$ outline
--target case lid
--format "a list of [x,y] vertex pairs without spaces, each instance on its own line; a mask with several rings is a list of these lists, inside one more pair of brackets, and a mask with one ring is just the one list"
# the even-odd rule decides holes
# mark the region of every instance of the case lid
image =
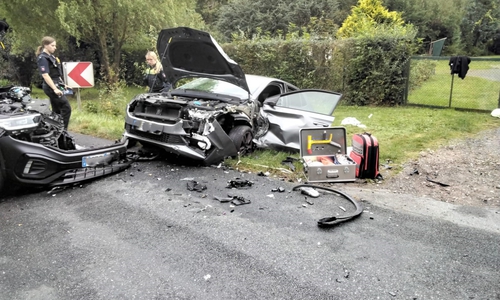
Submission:
[[300,157],[309,156],[343,154],[347,154],[346,147],[346,131],[345,127],[316,127],[314,128],[304,128],[300,130],[299,140],[300,142]]

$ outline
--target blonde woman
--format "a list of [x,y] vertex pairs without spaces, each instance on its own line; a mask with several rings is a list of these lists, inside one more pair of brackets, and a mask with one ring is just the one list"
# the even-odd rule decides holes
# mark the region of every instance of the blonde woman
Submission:
[[56,49],[56,43],[55,39],[49,36],[42,37],[41,45],[38,47],[36,52],[38,68],[41,75],[44,80],[42,86],[44,93],[49,97],[53,113],[54,112],[60,114],[63,119],[65,128],[67,130],[72,110],[70,104],[63,91],[66,87],[62,79],[62,75],[63,75],[59,58],[55,57],[54,53]]
[[156,53],[152,51],[148,51],[145,56],[148,67],[147,67],[145,76],[144,77],[144,84],[149,87],[149,92],[157,93],[161,92],[165,92],[169,90],[171,86],[171,84],[167,82],[167,78],[163,70],[162,64],[158,60]]

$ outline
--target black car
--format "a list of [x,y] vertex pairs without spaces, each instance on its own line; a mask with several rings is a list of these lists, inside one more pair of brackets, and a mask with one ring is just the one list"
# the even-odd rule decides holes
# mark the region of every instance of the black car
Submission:
[[240,66],[231,60],[209,33],[185,27],[161,30],[157,43],[157,50],[168,79],[176,88],[168,92],[139,94],[129,103],[126,112],[124,140],[129,140],[131,145],[138,141],[143,145],[163,150],[168,155],[184,158],[207,165],[217,163],[227,157],[233,157],[251,152],[255,147],[294,151],[299,151],[299,132],[302,127],[329,127],[334,119],[333,112],[341,97],[338,93],[322,90],[302,90],[292,84],[279,79],[261,76],[244,74]]
[[75,140],[64,128],[61,116],[49,110],[49,100],[43,99],[31,99],[29,87],[13,87],[0,87],[0,192],[5,188],[7,182],[16,185],[26,186],[49,187],[72,184],[119,172],[130,166],[131,162],[127,157],[127,145],[123,141],[104,147],[85,149],[76,149]]

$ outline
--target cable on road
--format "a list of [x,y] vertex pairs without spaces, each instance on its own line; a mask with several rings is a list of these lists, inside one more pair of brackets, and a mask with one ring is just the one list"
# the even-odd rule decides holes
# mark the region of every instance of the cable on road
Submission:
[[296,186],[292,189],[293,191],[300,190],[304,187],[309,187],[311,188],[323,190],[337,194],[341,196],[351,202],[355,206],[356,210],[354,213],[343,216],[336,217],[334,216],[322,218],[317,221],[319,227],[329,227],[334,226],[342,222],[348,221],[353,219],[359,216],[363,211],[363,207],[361,203],[355,200],[350,196],[338,190],[320,186],[308,184],[302,184]]

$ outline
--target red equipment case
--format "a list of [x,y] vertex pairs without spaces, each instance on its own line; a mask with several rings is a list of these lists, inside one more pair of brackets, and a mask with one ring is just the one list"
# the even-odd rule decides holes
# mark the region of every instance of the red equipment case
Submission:
[[350,158],[356,162],[356,178],[365,178],[374,179],[380,177],[379,168],[379,146],[377,138],[369,133],[364,133],[362,134],[357,134],[353,135],[352,140],[352,150],[350,153]]

